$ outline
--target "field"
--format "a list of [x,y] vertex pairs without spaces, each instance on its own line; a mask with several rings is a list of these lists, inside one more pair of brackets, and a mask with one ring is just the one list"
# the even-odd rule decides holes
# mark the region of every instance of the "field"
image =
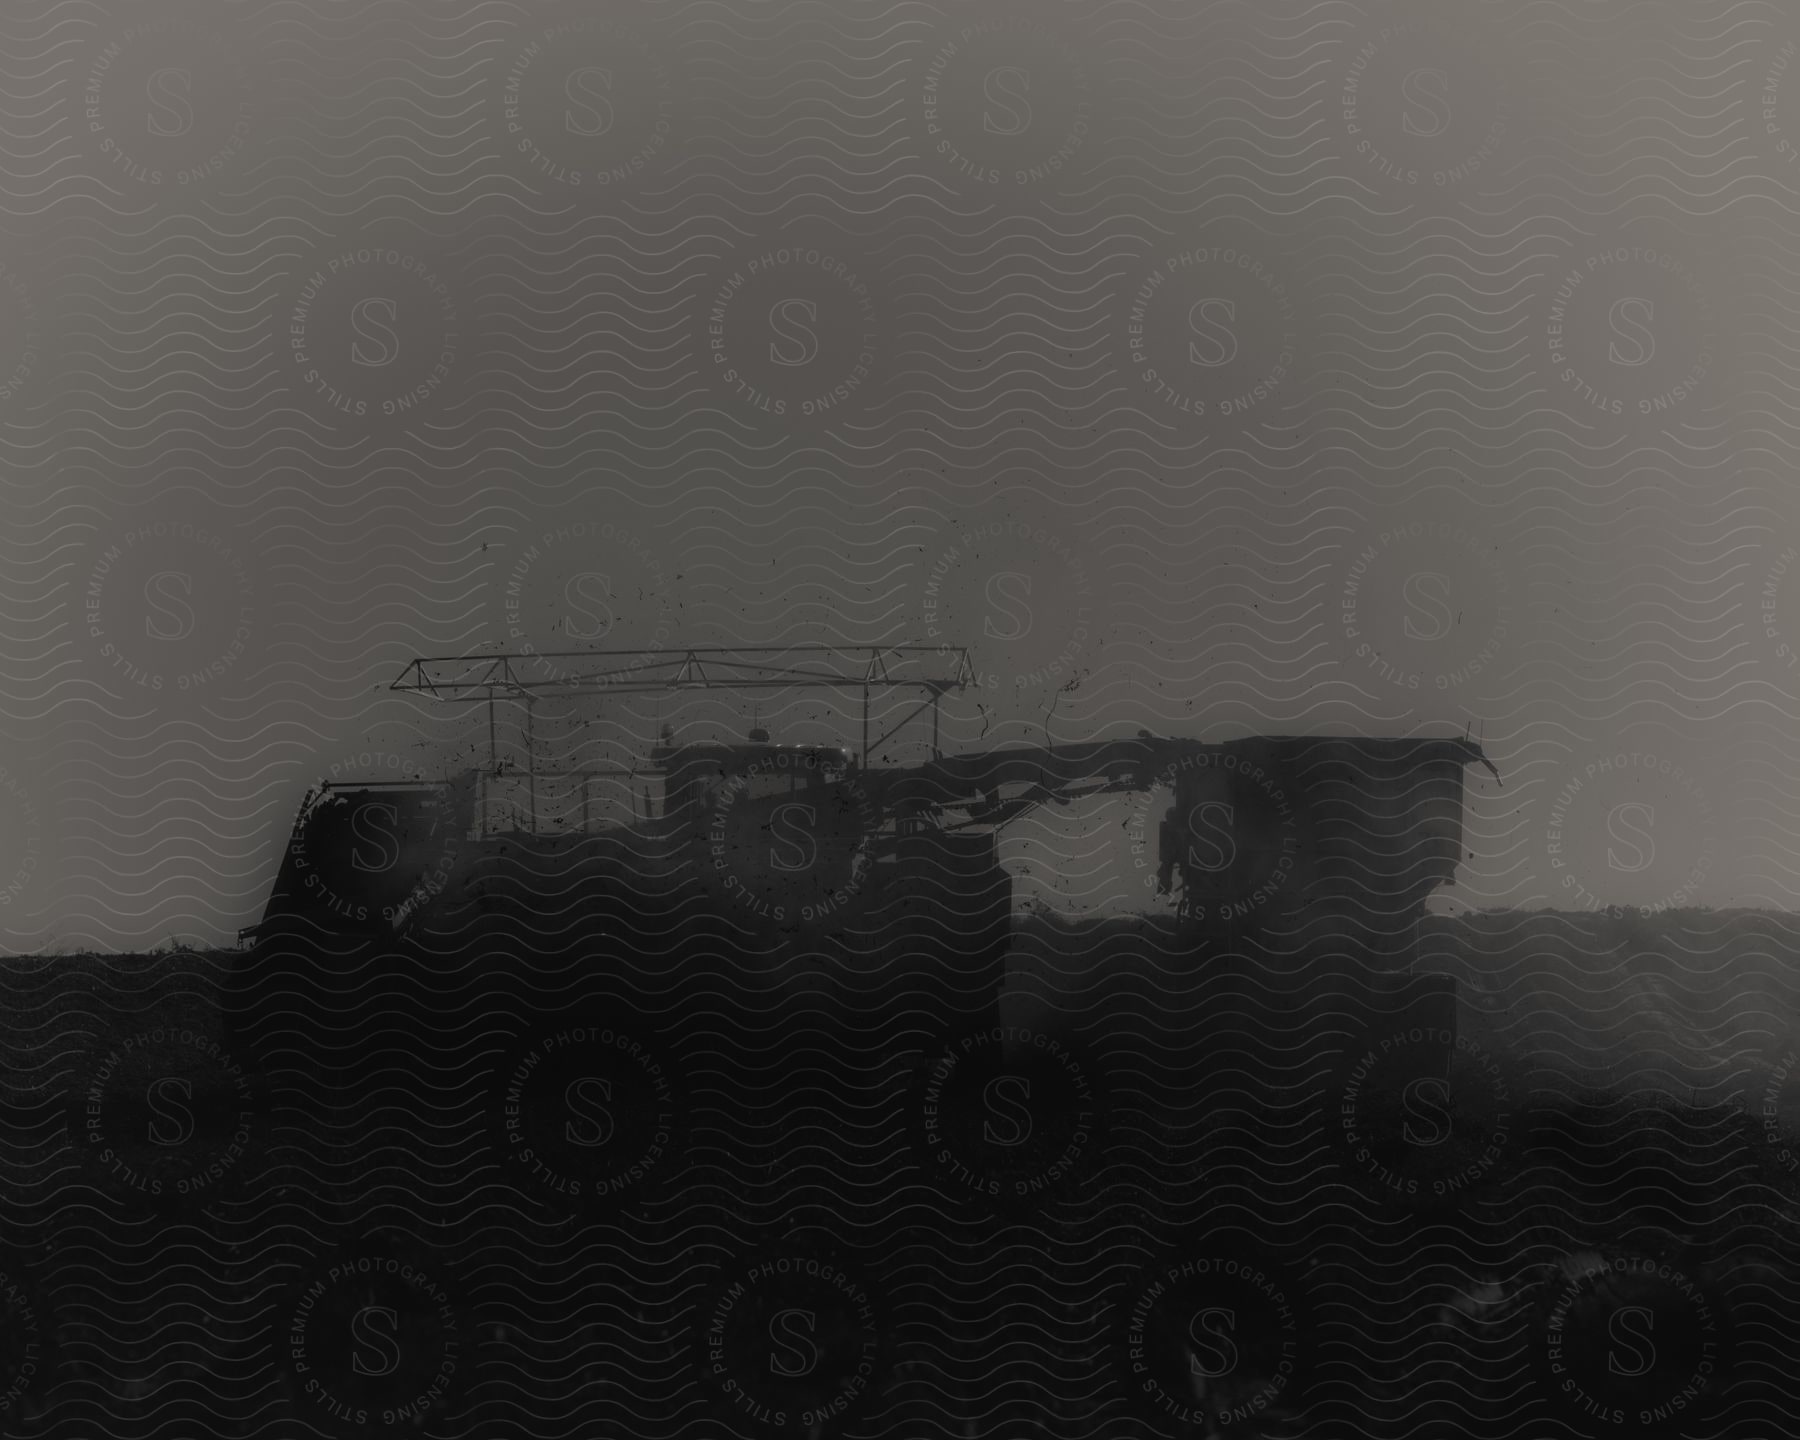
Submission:
[[[1040,1218],[1044,1246],[1077,1251],[1110,1234],[1159,1235],[1248,1195],[1272,1239],[1304,1260],[1328,1297],[1336,1284],[1366,1293],[1360,1325],[1418,1331],[1423,1346],[1373,1345],[1352,1385],[1321,1380],[1306,1415],[1339,1424],[1414,1425],[1427,1401],[1476,1434],[1463,1409],[1492,1390],[1496,1405],[1519,1389],[1506,1365],[1548,1274],[1609,1243],[1688,1269],[1751,1319],[1739,1332],[1733,1413],[1760,1416],[1779,1344],[1756,1331],[1791,1294],[1800,1217],[1800,987],[1790,958],[1800,951],[1800,920],[1762,912],[1660,914],[1492,913],[1424,921],[1413,974],[1455,977],[1457,1140],[1421,1165],[1399,1157],[1395,1173],[1431,1184],[1452,1172],[1475,1175],[1483,1193],[1463,1204],[1390,1203],[1372,1169],[1346,1165],[1338,1133],[1348,1058],[1375,1037],[1450,1015],[1416,1008],[1401,974],[1372,986],[1355,955],[1234,949],[1189,954],[1133,924],[1020,921],[999,1009],[1002,1025],[1059,1036],[1108,1077],[1105,1151]],[[367,1162],[408,1154],[405,1138],[348,1131],[340,1110],[281,1110],[244,1165],[257,1171],[261,1224],[239,1226],[222,1207],[201,1248],[242,1281],[245,1304],[199,1318],[160,1284],[118,1287],[100,1272],[146,1242],[78,1157],[81,1098],[96,1060],[158,1030],[231,1047],[220,995],[235,954],[173,949],[147,955],[23,957],[0,962],[0,1193],[12,1251],[37,1278],[57,1380],[25,1395],[17,1422],[22,1433],[51,1433],[75,1420],[116,1431],[197,1411],[224,1354],[227,1374],[268,1371],[259,1247],[330,1244],[375,1216],[391,1226],[404,1208]],[[1073,1433],[1133,1434],[1091,1392],[1045,1394],[1039,1366],[1094,1364],[1095,1352],[1075,1314],[1051,1321],[1014,1317],[986,1338],[1024,1358],[1005,1388],[1019,1408],[1059,1411]],[[739,1187],[699,1178],[660,1222],[648,1210],[634,1233],[648,1245],[712,1207],[728,1231],[734,1214],[813,1195],[819,1183],[766,1179]],[[899,1107],[920,1052],[866,1057],[844,1090]],[[771,1175],[819,1140],[816,1128],[775,1126],[753,1141]],[[475,1215],[436,1226],[432,1245],[470,1257],[495,1242]],[[206,1413],[210,1434],[266,1434],[257,1405]],[[1505,1164],[1488,1174],[1467,1137],[1494,1131],[1504,1110]],[[1406,1242],[1390,1269],[1368,1269],[1366,1225]],[[1301,1413],[1272,1410],[1240,1434],[1290,1434]],[[897,1396],[935,1365],[934,1350],[900,1366]],[[471,1391],[469,1418],[508,1414],[508,1401]],[[645,1325],[674,1337],[678,1316],[640,1305]],[[1326,1341],[1346,1325],[1327,1303],[1317,1322]],[[200,1222],[196,1208],[175,1208],[158,1223]],[[421,1113],[418,1144],[439,1120]]]

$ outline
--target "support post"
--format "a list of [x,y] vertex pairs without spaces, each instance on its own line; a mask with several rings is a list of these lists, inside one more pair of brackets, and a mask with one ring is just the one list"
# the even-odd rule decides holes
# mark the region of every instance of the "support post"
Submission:
[[534,705],[529,695],[526,701],[526,738],[529,810],[531,831],[534,835],[537,830],[537,815],[535,773],[535,754],[533,721]]

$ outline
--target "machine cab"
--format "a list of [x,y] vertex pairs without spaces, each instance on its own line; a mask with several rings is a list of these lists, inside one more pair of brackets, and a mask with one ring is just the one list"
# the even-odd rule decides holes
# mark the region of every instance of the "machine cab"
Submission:
[[829,745],[775,745],[768,742],[765,731],[756,730],[748,743],[702,742],[676,746],[665,741],[651,752],[652,771],[663,778],[663,816],[673,829],[699,837],[723,814],[762,815],[790,801],[817,805],[841,791],[853,779],[857,765],[849,750]]

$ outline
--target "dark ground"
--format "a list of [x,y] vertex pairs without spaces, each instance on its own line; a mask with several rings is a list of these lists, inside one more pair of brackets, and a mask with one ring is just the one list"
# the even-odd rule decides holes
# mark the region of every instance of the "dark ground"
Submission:
[[[291,1434],[281,1415],[306,1408],[283,1371],[272,1318],[309,1263],[372,1242],[439,1266],[463,1283],[468,1384],[416,1434],[612,1422],[636,1433],[733,1433],[695,1420],[689,1257],[832,1233],[883,1276],[895,1309],[887,1388],[850,1433],[1004,1434],[1051,1414],[1053,1434],[1139,1435],[1128,1389],[1111,1371],[1123,1294],[1155,1253],[1210,1231],[1272,1258],[1307,1292],[1310,1383],[1216,1433],[1297,1434],[1449,1423],[1470,1434],[1569,1433],[1527,1362],[1552,1293],[1584,1256],[1631,1252],[1688,1274],[1733,1320],[1730,1370],[1712,1388],[1710,1433],[1778,1433],[1800,1201],[1800,1087],[1786,1078],[1800,1033],[1790,964],[1800,927],[1785,915],[1687,912],[1666,916],[1489,914],[1424,922],[1416,970],[1458,978],[1457,1032],[1500,1081],[1457,1088],[1459,1145],[1505,1118],[1504,1160],[1445,1204],[1398,1196],[1348,1158],[1339,1131],[1347,1065],[1367,1038],[1418,1019],[1394,985],[1372,992],[1352,955],[1179,954],[1131,925],[1020,923],[999,1021],[1061,1036],[1099,1080],[1100,1138],[1042,1203],[988,1212],[922,1184],[904,1137],[932,1037],[903,1026],[837,1049],[816,1030],[754,1030],[662,1013],[654,1026],[681,1074],[682,1156],[662,1185],[607,1213],[570,1212],[491,1164],[493,1092],[481,1018],[451,1008],[448,1038],[405,1029],[409,990],[390,988],[376,1063],[306,1053],[305,1024],[255,1040],[225,1024],[220,995],[237,953],[32,957],[0,962],[5,1254],[26,1275],[47,1359],[12,1413],[21,1433],[124,1432],[201,1421],[216,1435]],[[98,1056],[160,1027],[226,1043],[255,1082],[257,1121],[240,1188],[208,1201],[156,1205],[121,1188],[80,1153],[81,1094]],[[626,1342],[559,1285],[598,1257],[639,1333]],[[616,988],[582,986],[526,1001],[506,1021],[611,1016]],[[1448,1146],[1424,1159],[1400,1145],[1387,1156],[1396,1172],[1425,1180],[1480,1154]],[[758,1038],[780,1033],[794,1053],[771,1056]],[[642,1373],[628,1384],[608,1346]]]

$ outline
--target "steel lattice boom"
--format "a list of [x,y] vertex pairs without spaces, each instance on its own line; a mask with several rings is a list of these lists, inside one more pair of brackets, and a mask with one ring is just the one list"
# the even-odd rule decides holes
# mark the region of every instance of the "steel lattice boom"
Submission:
[[961,647],[796,645],[756,647],[691,647],[669,650],[530,651],[422,658],[412,660],[390,688],[426,694],[436,699],[481,701],[499,696],[649,693],[687,688],[753,690],[816,687],[861,689],[917,687],[935,695],[963,688],[972,679],[967,651]]
[[[863,701],[863,763],[875,749],[925,708],[932,710],[935,753],[939,701],[944,694],[962,689],[974,680],[968,653],[964,647],[919,645],[841,646],[805,645],[554,652],[522,651],[413,659],[390,688],[445,701],[487,702],[491,709],[496,700],[507,699],[529,704],[537,698],[658,693],[687,690],[762,691],[819,688],[860,691]],[[926,697],[884,735],[870,740],[870,692],[895,689],[921,689]]]

